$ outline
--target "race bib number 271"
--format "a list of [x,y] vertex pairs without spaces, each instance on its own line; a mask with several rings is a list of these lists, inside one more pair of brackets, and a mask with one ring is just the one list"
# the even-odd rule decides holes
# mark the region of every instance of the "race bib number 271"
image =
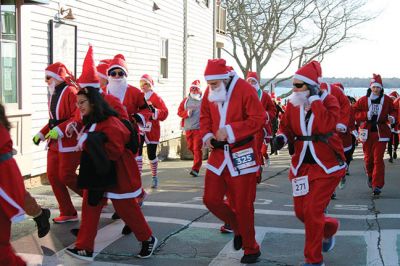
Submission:
[[294,197],[303,196],[307,194],[308,194],[309,190],[308,176],[303,176],[296,178],[292,179],[292,185],[293,195]]

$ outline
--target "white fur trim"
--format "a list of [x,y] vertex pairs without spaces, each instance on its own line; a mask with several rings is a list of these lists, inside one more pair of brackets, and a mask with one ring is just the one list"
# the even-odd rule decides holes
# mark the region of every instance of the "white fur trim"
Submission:
[[158,119],[158,109],[155,109],[155,112],[152,116],[153,119],[156,120]]
[[46,76],[48,76],[52,77],[57,80],[59,81],[63,81],[63,79],[57,74],[51,71],[46,70],[45,73]]
[[383,88],[381,84],[376,82],[374,82],[370,84],[370,88],[375,87],[373,86],[378,87],[382,89]]
[[226,125],[225,128],[227,132],[228,136],[228,143],[230,143],[230,144],[234,143],[236,139],[231,126],[230,125]]
[[137,190],[132,192],[124,193],[104,192],[104,197],[111,199],[124,199],[135,198],[142,194],[142,188],[141,188]]
[[336,129],[337,131],[345,133],[347,130],[347,126],[342,123],[338,123],[336,126]]
[[[141,118],[142,122],[141,121],[142,125],[146,125],[146,121],[143,115],[139,113],[136,114]],[[139,121],[138,123],[140,123]]]
[[208,163],[207,162],[206,168],[211,171],[217,175],[221,175],[222,172],[227,164],[226,159],[225,159],[219,168],[217,168],[213,166]]
[[[24,215],[25,213],[22,207],[16,203],[1,187],[0,189],[0,197],[1,197],[8,203],[13,207],[18,210],[18,213],[12,217],[11,218],[11,222],[18,222],[23,220],[24,219]],[[12,177],[7,177],[10,178]]]
[[344,148],[344,152],[346,152],[352,149],[352,145],[349,146]]
[[312,95],[314,96],[310,96],[308,99],[308,100],[310,104],[311,105],[314,101],[322,99],[321,98],[321,97],[317,95]]
[[268,112],[266,112],[266,116],[267,116],[266,122],[269,122],[270,121],[270,117]]
[[83,145],[86,140],[88,136],[88,135],[89,134],[85,133],[79,138],[77,146],[79,149],[79,150],[83,150]]
[[208,133],[202,138],[203,144],[210,138],[214,137],[215,138],[214,134],[212,133]]
[[107,75],[110,70],[118,68],[123,70],[125,72],[126,76],[128,76],[128,72],[127,69],[126,69],[123,67],[119,65],[114,65],[110,66],[107,70]]
[[204,76],[206,81],[213,80],[219,80],[228,79],[230,76],[230,74],[228,73],[224,74],[220,74],[212,75],[206,75]]
[[102,73],[98,72],[97,71],[97,75],[101,78],[106,79],[108,79],[108,77]]
[[41,140],[41,141],[45,141],[46,140],[44,136],[40,131],[37,135],[39,135],[39,136]]
[[311,85],[315,85],[315,86],[319,84],[305,76],[297,74],[296,74],[292,77],[295,79],[301,80],[302,81],[306,83]]
[[100,83],[79,83],[79,85],[81,88],[90,87],[88,86],[96,88],[100,88]]

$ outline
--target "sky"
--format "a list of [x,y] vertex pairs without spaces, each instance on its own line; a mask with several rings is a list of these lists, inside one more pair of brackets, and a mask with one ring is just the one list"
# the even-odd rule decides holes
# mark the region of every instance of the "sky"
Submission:
[[331,54],[327,55],[322,64],[323,76],[328,77],[353,77],[370,78],[373,73],[381,74],[382,78],[390,78],[395,77],[400,78],[400,0],[369,0],[365,8],[367,12],[374,12],[378,13],[378,17],[372,21],[360,26],[355,32],[364,39],[356,39],[348,43],[346,43]]

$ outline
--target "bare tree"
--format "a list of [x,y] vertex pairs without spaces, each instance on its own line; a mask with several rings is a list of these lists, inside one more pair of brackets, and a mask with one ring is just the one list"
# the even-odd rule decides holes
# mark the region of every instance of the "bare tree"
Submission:
[[[333,51],[346,41],[356,37],[352,29],[374,18],[373,16],[368,17],[361,11],[367,0],[225,0],[221,3],[227,10],[227,36],[231,39],[233,46],[232,51],[224,50],[235,59],[244,75],[250,70],[258,72],[259,77],[262,70],[275,58],[279,57],[283,64],[280,71],[276,73],[271,73],[272,77],[265,83],[260,85],[263,88],[272,81],[283,75],[288,68],[295,65],[299,67],[312,60],[323,61],[325,55]],[[284,77],[279,80],[286,80],[292,77]]]

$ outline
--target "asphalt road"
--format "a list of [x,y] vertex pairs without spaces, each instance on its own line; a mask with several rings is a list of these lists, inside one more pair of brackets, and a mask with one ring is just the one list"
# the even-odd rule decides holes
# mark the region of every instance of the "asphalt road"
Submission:
[[[232,247],[232,234],[220,234],[219,228],[222,223],[207,211],[202,202],[202,197],[204,182],[204,167],[200,177],[194,178],[189,175],[191,161],[170,160],[159,163],[160,187],[156,190],[150,189],[151,178],[148,165],[144,165],[143,183],[148,195],[143,208],[144,213],[159,241],[159,245],[154,255],[149,259],[144,260],[133,257],[140,251],[140,246],[133,235],[121,236],[122,222],[109,219],[114,211],[110,203],[103,211],[95,246],[95,259],[93,265],[240,265],[241,251],[234,251]],[[351,167],[346,186],[343,190],[337,190],[337,200],[332,200],[328,208],[329,215],[339,218],[341,223],[337,238],[335,249],[323,255],[327,266],[338,266],[377,265],[394,266],[400,264],[400,159],[391,164],[386,160],[386,185],[379,200],[372,198],[370,189],[366,186],[366,179],[363,168],[361,148],[357,148]],[[257,188],[257,198],[255,205],[256,238],[261,247],[262,256],[256,265],[299,265],[303,260],[304,234],[303,225],[294,217],[291,193],[291,186],[287,178],[289,163],[287,152],[283,151],[281,155],[272,157],[271,166],[263,171],[263,181]],[[30,218],[23,222],[13,225],[12,242],[15,249],[31,265],[72,265],[89,264],[75,259],[64,253],[65,248],[73,246],[75,238],[69,231],[79,226],[79,222],[57,225],[53,223],[50,233],[42,239],[37,238],[34,223]],[[50,186],[42,186],[29,190],[41,204],[52,209],[52,217],[58,216],[57,205]],[[73,200],[79,210],[81,203],[79,196],[73,194]]]

